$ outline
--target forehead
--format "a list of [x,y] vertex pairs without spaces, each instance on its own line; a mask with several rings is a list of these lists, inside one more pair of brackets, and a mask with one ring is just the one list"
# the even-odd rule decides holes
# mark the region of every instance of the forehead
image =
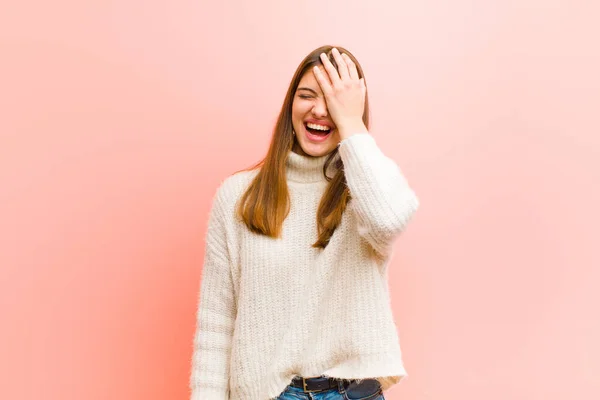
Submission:
[[[298,87],[308,87],[320,93],[321,91],[320,87],[314,75],[312,67],[305,72],[299,82]],[[322,65],[318,65],[319,70],[320,68],[321,73],[327,76],[327,72]]]

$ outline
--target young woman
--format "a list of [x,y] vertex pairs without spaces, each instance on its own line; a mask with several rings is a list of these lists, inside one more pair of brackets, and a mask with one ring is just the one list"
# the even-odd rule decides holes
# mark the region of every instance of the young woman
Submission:
[[284,101],[266,157],[254,168],[234,174],[223,181],[215,195],[209,217],[190,382],[193,400],[343,399],[382,400],[384,391],[406,376],[388,292],[387,269],[394,241],[404,229],[420,203],[396,163],[384,155],[368,131],[368,102],[362,69],[354,56],[344,49],[325,46],[312,51],[296,70]]

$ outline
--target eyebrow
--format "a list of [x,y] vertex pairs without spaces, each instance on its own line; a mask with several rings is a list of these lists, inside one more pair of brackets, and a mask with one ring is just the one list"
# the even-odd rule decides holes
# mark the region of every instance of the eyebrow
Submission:
[[304,87],[300,87],[296,90],[304,90],[312,92],[313,94],[318,95],[318,93],[314,90],[310,88]]

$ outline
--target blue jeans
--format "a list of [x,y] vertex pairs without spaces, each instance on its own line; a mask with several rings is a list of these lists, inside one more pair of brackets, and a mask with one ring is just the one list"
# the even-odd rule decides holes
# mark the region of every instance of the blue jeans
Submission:
[[333,388],[317,392],[304,392],[303,388],[298,388],[288,385],[284,391],[275,400],[385,400],[379,381],[375,379],[363,379],[360,383],[338,380],[338,388]]

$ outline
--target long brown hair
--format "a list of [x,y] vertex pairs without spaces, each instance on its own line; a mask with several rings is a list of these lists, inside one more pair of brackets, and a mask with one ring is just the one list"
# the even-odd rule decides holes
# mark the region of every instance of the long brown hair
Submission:
[[[291,81],[275,126],[269,149],[264,159],[249,170],[260,168],[260,170],[240,199],[237,210],[238,215],[251,231],[275,238],[280,238],[283,222],[290,211],[290,201],[286,177],[286,160],[297,139],[293,136],[292,113],[292,104],[298,84],[305,73],[315,65],[321,65],[319,55],[324,52],[335,67],[338,68],[332,53],[333,46],[323,46],[314,50],[304,58],[298,67]],[[339,157],[334,165],[336,171],[333,177],[327,176],[326,172],[338,152],[337,148],[327,157],[323,171],[324,176],[329,183],[321,199],[317,213],[318,240],[312,246],[320,249],[326,247],[333,233],[341,221],[342,215],[350,198],[350,194],[347,188],[342,161]],[[353,55],[343,47],[335,46],[342,53],[346,53],[355,64],[360,78],[364,76],[361,66]],[[368,97],[365,93],[365,105],[362,119],[366,127],[369,128],[369,116]]]

